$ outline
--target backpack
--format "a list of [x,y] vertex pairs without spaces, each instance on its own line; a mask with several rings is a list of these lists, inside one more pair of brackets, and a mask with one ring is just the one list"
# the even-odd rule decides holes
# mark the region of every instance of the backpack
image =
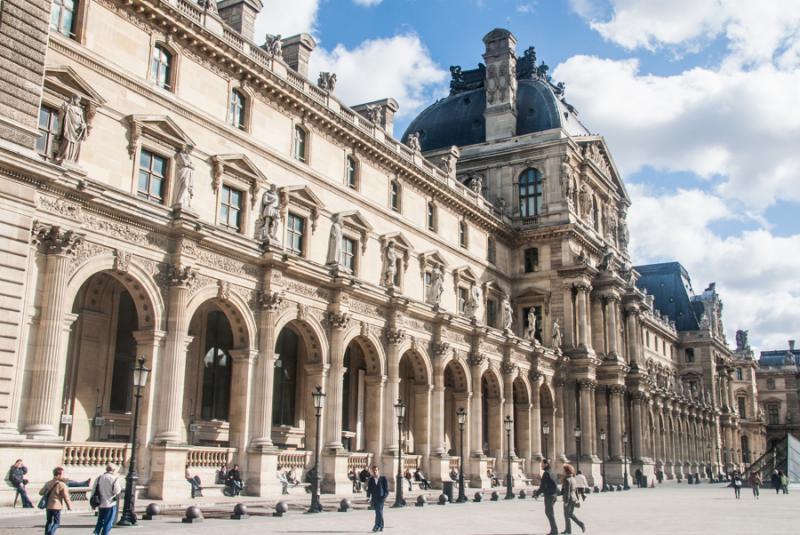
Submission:
[[100,506],[101,500],[99,493],[99,476],[95,483],[89,502],[90,506],[93,510],[98,508]]

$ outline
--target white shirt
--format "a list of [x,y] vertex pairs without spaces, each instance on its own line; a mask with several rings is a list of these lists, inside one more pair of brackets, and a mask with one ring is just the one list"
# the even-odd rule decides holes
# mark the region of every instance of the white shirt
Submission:
[[100,508],[107,508],[115,506],[115,500],[122,490],[119,479],[113,473],[106,472],[98,478],[96,485],[97,491],[100,497]]
[[579,488],[586,488],[588,487],[588,483],[586,478],[583,474],[575,475],[576,485]]

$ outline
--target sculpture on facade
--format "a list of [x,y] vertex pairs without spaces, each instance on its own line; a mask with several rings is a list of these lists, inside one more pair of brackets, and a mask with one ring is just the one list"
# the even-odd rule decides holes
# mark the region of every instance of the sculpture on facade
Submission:
[[72,163],[77,161],[79,155],[81,143],[85,140],[88,134],[87,124],[84,115],[84,111],[80,104],[80,97],[77,95],[73,95],[70,100],[62,105],[59,111],[59,118],[61,125],[61,131],[60,144],[58,152],[56,156],[56,161],[60,163],[65,161]]
[[504,331],[510,332],[512,328],[514,319],[514,314],[512,306],[508,294],[504,294],[502,300],[501,306],[502,316],[502,323]]
[[745,350],[749,348],[748,337],[748,330],[736,330],[735,341],[736,339],[736,350],[739,351]]
[[342,247],[343,229],[340,214],[333,214],[332,223],[329,236],[328,249],[326,264],[329,265],[338,265],[340,261]]
[[266,51],[271,57],[282,57],[282,49],[281,34],[266,34],[266,39],[264,47],[263,47]]
[[194,167],[190,155],[193,147],[187,144],[183,146],[176,156],[177,172],[173,207],[180,207],[184,209],[191,209],[191,202],[193,195],[193,175]]
[[527,315],[527,327],[524,333],[524,338],[532,342],[535,342],[535,337],[537,325],[537,318],[533,307],[531,307]]
[[629,233],[626,221],[626,211],[625,207],[621,207],[619,211],[617,223],[617,236],[620,249],[626,249],[629,243]]
[[274,243],[279,242],[278,237],[278,232],[280,220],[279,199],[277,192],[277,188],[274,184],[262,194],[259,217],[257,224],[256,238],[263,243],[269,242]]
[[552,346],[556,349],[560,349],[562,345],[562,336],[559,323],[554,319],[552,329]]
[[579,194],[579,212],[581,216],[585,218],[589,218],[591,214],[592,202],[592,195],[590,190],[586,184],[583,184],[580,189]]
[[481,175],[471,175],[469,183],[469,188],[475,193],[479,195],[482,194],[483,188],[483,184]]
[[320,89],[326,90],[332,92],[334,91],[337,80],[337,76],[335,73],[327,72],[320,72],[318,79],[317,84]]
[[382,106],[378,105],[367,105],[364,111],[364,115],[372,122],[379,125],[383,123],[383,110]]
[[419,152],[421,151],[420,135],[419,132],[415,132],[409,134],[407,138],[406,144],[412,151]]
[[464,313],[466,317],[471,318],[476,318],[479,307],[480,301],[480,290],[476,284],[472,284],[465,303],[464,309]]
[[384,254],[384,264],[382,280],[383,285],[388,288],[393,288],[395,285],[395,281],[397,273],[397,254],[394,247],[394,242],[389,242],[386,247]]
[[560,181],[561,189],[567,202],[571,202],[572,196],[575,189],[575,179],[573,170],[569,163],[569,159],[565,155],[561,165]]
[[431,280],[429,289],[428,302],[436,307],[440,306],[442,294],[444,290],[443,286],[444,280],[443,272],[441,266],[437,265],[431,273]]

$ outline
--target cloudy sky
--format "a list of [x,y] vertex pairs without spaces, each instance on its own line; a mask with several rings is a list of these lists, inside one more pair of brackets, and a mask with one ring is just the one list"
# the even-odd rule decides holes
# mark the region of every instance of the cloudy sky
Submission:
[[566,96],[590,130],[604,135],[634,199],[629,215],[635,264],[678,260],[688,269],[696,293],[714,280],[725,302],[724,319],[731,342],[736,328],[749,329],[751,344],[757,349],[785,348],[787,339],[800,337],[800,86],[800,0],[388,0],[267,0],[257,23],[257,34],[310,32],[320,44],[312,58],[313,77],[321,70],[338,73],[337,95],[350,105],[392,95],[401,105],[394,134],[399,137],[415,114],[448,91],[450,64],[471,68],[481,61],[482,36],[495,27],[506,27],[518,37],[518,52],[535,45],[538,57],[550,65],[554,80],[566,83]]

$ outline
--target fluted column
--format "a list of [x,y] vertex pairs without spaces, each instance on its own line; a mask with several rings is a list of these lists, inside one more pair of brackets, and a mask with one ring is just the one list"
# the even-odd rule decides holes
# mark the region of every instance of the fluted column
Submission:
[[581,453],[585,456],[590,456],[596,454],[593,412],[594,400],[594,395],[596,384],[593,380],[584,379],[579,382],[580,412],[580,426],[582,430],[581,441]]
[[643,437],[642,420],[642,406],[644,399],[643,393],[637,392],[633,392],[631,400],[631,422],[632,426],[631,433],[631,450],[632,458],[637,461],[643,457],[642,442]]
[[345,313],[328,312],[327,318],[329,337],[330,367],[327,379],[326,398],[326,405],[330,408],[326,412],[326,449],[333,450],[343,450],[342,437],[343,377],[345,372],[344,365],[344,352],[343,341],[344,331],[349,324],[349,316]]
[[483,428],[482,411],[482,395],[481,380],[482,374],[481,365],[484,358],[473,354],[469,357],[472,395],[470,405],[470,438],[471,456],[481,456],[484,454],[483,449],[482,432]]
[[626,317],[626,327],[628,354],[629,363],[638,363],[642,362],[640,350],[641,350],[639,332],[639,306],[631,305],[626,307],[627,316]]
[[609,439],[609,458],[616,460],[621,459],[624,454],[622,440],[622,424],[624,396],[625,387],[621,385],[613,385],[609,388],[610,396],[610,416],[609,421],[610,427],[608,435]]
[[[531,375],[531,393],[530,416],[530,429],[531,451],[531,458],[541,459],[543,452],[541,428],[542,430],[542,421],[540,391],[540,382],[541,374],[537,373]],[[552,425],[552,420],[547,421]]]
[[444,370],[440,363],[442,358],[438,357],[434,365],[433,386],[431,401],[431,454],[440,456],[446,453],[445,442],[444,422],[445,414],[445,397]]
[[186,314],[189,290],[197,274],[188,266],[179,267],[170,266],[168,274],[169,289],[168,296],[167,327],[166,347],[159,371],[161,377],[158,400],[156,409],[160,416],[155,440],[164,443],[174,443],[182,441],[182,410],[184,391],[187,346],[191,339],[187,334],[189,319]]
[[281,295],[277,293],[269,294],[263,292],[260,296],[261,314],[259,320],[259,356],[255,369],[255,381],[252,412],[253,416],[252,446],[256,448],[270,448],[273,444],[271,436],[272,426],[273,398],[276,336],[275,325],[278,308],[283,299]]
[[397,452],[398,433],[394,405],[399,398],[399,388],[400,378],[399,374],[400,346],[405,336],[404,332],[400,329],[386,328],[385,333],[387,344],[387,376],[383,406],[384,416],[383,420],[384,450],[385,454],[392,454]]
[[617,321],[618,311],[618,306],[619,298],[615,295],[610,295],[606,297],[606,323],[608,350],[608,354],[616,357],[619,355],[618,338],[618,325]]
[[577,319],[578,325],[577,333],[578,347],[584,349],[590,346],[589,336],[590,329],[589,324],[589,306],[588,302],[591,285],[585,283],[581,283],[576,286],[577,293],[576,297]]
[[[505,444],[507,437],[502,421],[507,417],[515,419],[514,409],[513,382],[518,367],[509,362],[505,361],[501,365],[501,369],[503,377],[503,394],[504,400],[503,404],[500,429],[502,433],[503,440],[501,441],[502,447],[503,457],[505,457],[505,453],[508,449],[508,445]],[[510,445],[513,458],[515,449],[516,439],[514,426],[512,425],[510,437]]]
[[27,394],[28,402],[23,432],[29,436],[56,437],[59,431],[66,363],[66,342],[74,317],[68,316],[69,308],[66,298],[71,258],[82,241],[82,236],[56,226],[37,225],[33,230],[33,243],[45,257],[43,270],[39,277],[41,292],[39,318],[32,358],[28,366],[30,377],[30,388]]

